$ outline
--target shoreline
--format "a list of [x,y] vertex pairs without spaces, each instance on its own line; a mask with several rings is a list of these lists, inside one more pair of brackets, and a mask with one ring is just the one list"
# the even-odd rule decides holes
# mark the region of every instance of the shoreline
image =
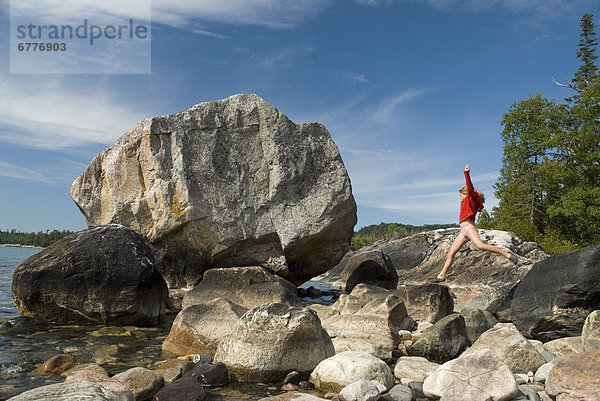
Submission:
[[44,249],[44,247],[31,245],[13,244],[0,244],[0,247],[8,247],[21,248],[40,249]]

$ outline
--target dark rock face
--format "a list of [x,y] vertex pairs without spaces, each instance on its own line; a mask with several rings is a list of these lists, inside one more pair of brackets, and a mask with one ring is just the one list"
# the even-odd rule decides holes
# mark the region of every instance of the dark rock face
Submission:
[[167,294],[167,284],[155,267],[153,255],[142,237],[128,228],[118,225],[110,225],[88,229],[69,236],[24,261],[15,271],[13,276],[12,291],[15,304],[22,315],[58,323],[128,325],[158,324],[164,317]]
[[424,331],[422,335],[416,339],[408,351],[410,356],[420,356],[437,363],[444,363],[457,357],[463,352],[470,343],[467,335],[464,318],[460,315],[455,313],[445,317],[437,322],[431,327]]
[[350,180],[337,148],[326,128],[316,123],[295,124],[273,106],[256,95],[244,94],[213,102],[201,103],[176,114],[150,118],[140,121],[109,148],[97,156],[72,186],[71,196],[85,215],[89,226],[116,223],[130,227],[148,239],[154,248],[157,264],[171,287],[189,287],[198,283],[204,271],[210,268],[259,265],[298,284],[335,266],[348,250],[356,221],[356,204],[352,195]]
[[424,285],[410,285],[398,287],[397,292],[403,300],[409,315],[414,319],[418,321],[426,321],[434,323],[446,316],[450,315],[454,309],[454,301],[448,287],[444,285],[434,284],[426,284]]
[[525,336],[538,339],[544,342],[563,337],[580,336],[586,318],[593,311],[600,308],[600,247],[599,245],[555,255],[534,265],[530,271],[522,280],[516,290],[511,305],[511,320]]
[[357,284],[362,283],[381,287],[387,289],[395,289],[398,283],[398,276],[396,271],[388,256],[384,252],[376,250],[357,254],[351,257],[346,265],[341,277],[343,290],[350,293]]

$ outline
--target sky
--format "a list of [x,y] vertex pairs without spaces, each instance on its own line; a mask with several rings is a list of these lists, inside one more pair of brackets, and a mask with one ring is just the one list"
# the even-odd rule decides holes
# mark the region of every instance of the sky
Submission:
[[[91,7],[81,7],[83,0],[17,0],[28,19],[50,21],[61,19],[74,23],[124,17],[149,25],[146,50],[116,50],[89,46],[95,53],[66,56],[70,70],[52,69],[43,54],[15,65],[18,57],[30,55],[16,52],[14,25],[17,1],[0,0],[0,129],[0,228],[27,232],[59,229],[80,230],[86,227],[85,219],[70,197],[70,186],[95,156],[143,118],[175,113],[201,102],[217,100],[239,93],[256,93],[297,123],[315,121],[325,125],[338,147],[350,177],[358,209],[357,228],[382,222],[413,224],[457,223],[464,164],[470,163],[472,180],[486,195],[486,210],[498,204],[493,195],[502,162],[501,120],[512,104],[537,93],[561,101],[571,94],[552,81],[568,82],[580,64],[576,57],[580,20],[585,12],[593,13],[599,34],[600,3],[596,0],[211,0],[153,0],[149,12],[112,0],[106,0]],[[139,64],[133,73],[122,72],[131,58]]]

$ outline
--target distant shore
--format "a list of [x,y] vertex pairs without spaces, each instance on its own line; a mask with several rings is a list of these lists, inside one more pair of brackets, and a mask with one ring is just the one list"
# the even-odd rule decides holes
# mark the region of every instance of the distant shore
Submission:
[[28,245],[16,244],[0,244],[0,247],[13,247],[24,248],[43,249],[43,247],[39,246]]

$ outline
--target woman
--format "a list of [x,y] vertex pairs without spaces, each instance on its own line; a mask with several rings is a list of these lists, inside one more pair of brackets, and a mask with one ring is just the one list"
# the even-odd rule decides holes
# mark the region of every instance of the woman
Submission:
[[437,283],[445,281],[445,276],[452,264],[456,254],[465,243],[470,240],[478,249],[493,252],[501,255],[505,257],[515,264],[518,263],[518,256],[510,252],[506,252],[497,247],[484,243],[479,236],[475,222],[476,213],[483,210],[484,197],[482,192],[474,189],[470,179],[470,166],[466,164],[464,170],[466,185],[461,188],[459,192],[462,200],[461,204],[459,221],[460,223],[460,232],[449,250],[445,263],[441,271],[437,277],[429,280],[430,283]]

